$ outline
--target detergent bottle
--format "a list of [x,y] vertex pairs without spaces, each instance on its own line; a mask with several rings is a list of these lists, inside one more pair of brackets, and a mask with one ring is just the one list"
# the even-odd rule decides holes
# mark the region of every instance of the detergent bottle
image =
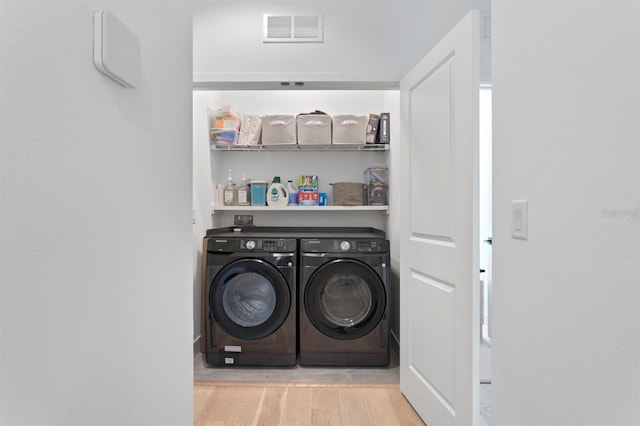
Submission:
[[267,191],[267,206],[286,206],[288,203],[289,197],[287,188],[280,182],[280,176],[275,176],[272,183],[269,187]]
[[298,189],[296,185],[294,184],[292,180],[288,180],[287,185],[289,199],[288,201],[288,205],[293,206],[291,205],[295,206],[298,205]]

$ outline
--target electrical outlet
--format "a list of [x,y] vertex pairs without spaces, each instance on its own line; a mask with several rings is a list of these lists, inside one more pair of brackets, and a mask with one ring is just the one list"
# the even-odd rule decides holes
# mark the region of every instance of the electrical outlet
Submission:
[[236,226],[249,225],[253,225],[253,215],[234,215],[234,225]]

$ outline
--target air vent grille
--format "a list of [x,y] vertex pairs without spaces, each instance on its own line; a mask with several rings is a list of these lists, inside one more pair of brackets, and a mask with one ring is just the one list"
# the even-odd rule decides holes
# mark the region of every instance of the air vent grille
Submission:
[[267,43],[272,42],[286,42],[290,43],[303,42],[323,42],[323,33],[322,16],[293,16],[271,15],[264,15],[263,32],[263,42]]
[[320,34],[319,33],[319,16],[295,16],[294,19],[294,38],[318,38]]
[[268,19],[267,30],[267,37],[271,39],[284,38],[292,38],[293,35],[292,30],[292,16],[271,16],[266,19]]
[[489,15],[486,15],[482,16],[482,37],[485,39],[491,39],[491,29],[492,31],[491,24],[491,16]]

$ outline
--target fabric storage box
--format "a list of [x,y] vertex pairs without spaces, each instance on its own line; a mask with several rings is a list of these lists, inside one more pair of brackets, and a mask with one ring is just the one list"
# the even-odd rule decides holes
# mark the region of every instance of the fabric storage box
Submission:
[[366,128],[368,121],[368,116],[344,115],[333,116],[333,129],[332,144],[365,144],[366,138]]
[[296,120],[295,116],[289,115],[267,115],[262,118],[262,145],[289,145],[297,143],[296,136]]
[[297,116],[297,140],[299,145],[331,145],[332,127],[332,121],[331,116],[319,114],[303,114]]
[[365,205],[365,185],[361,183],[349,182],[337,182],[331,184],[333,188],[333,204],[337,206],[356,206]]

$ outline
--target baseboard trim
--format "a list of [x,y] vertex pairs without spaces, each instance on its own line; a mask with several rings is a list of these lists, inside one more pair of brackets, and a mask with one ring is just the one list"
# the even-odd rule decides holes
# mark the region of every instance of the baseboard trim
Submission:
[[308,388],[391,388],[395,389],[399,388],[399,383],[370,383],[348,382],[267,382],[245,381],[214,381],[194,380],[194,386],[208,386],[213,387],[217,386],[236,387],[285,387]]

